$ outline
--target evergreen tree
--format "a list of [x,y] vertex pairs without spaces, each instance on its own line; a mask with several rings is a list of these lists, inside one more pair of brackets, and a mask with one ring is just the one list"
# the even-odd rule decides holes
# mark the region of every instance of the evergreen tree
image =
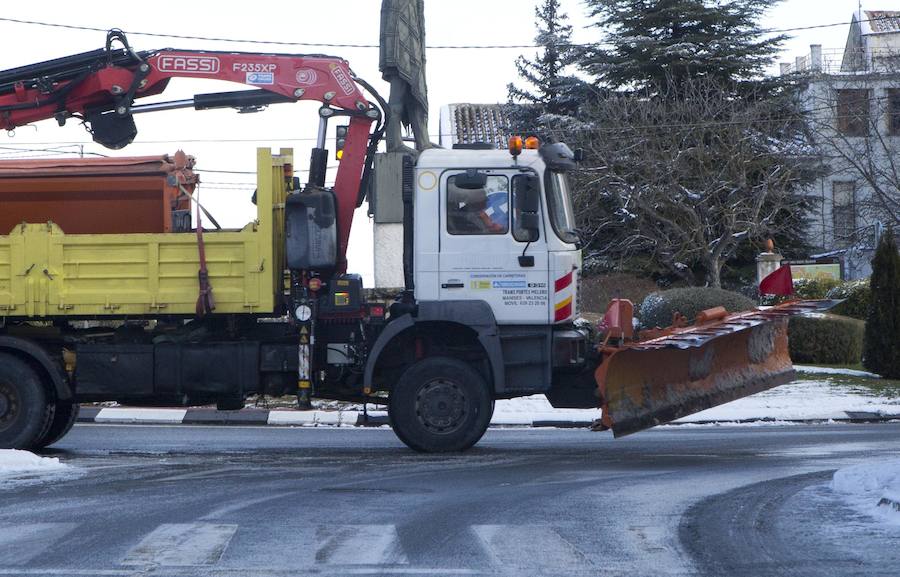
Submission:
[[891,229],[883,236],[876,251],[872,264],[873,271],[870,282],[872,303],[866,325],[865,334],[864,365],[868,369],[887,378],[900,378],[900,255]]
[[513,121],[522,124],[533,123],[526,128],[533,128],[542,114],[571,115],[577,110],[579,102],[579,92],[585,84],[576,77],[566,74],[567,69],[578,61],[579,49],[571,43],[572,26],[567,23],[569,17],[560,9],[560,0],[546,0],[535,9],[537,32],[535,42],[541,49],[532,60],[520,55],[515,62],[520,77],[527,84],[523,88],[512,83],[508,85],[509,101],[526,105],[522,107],[511,107]]
[[777,51],[785,36],[766,37],[758,22],[764,11],[781,0],[585,0],[596,27],[608,33],[608,47],[597,46],[587,53],[581,64],[583,69],[596,78],[599,84],[616,89],[657,89],[673,84],[679,86],[685,78],[709,77],[724,84],[757,78],[774,59]]

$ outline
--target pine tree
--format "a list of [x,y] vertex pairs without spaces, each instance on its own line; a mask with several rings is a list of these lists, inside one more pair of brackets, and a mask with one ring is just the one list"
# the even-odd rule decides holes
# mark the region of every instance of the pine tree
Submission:
[[543,4],[535,8],[536,23],[538,31],[534,41],[541,49],[532,60],[520,55],[516,61],[516,67],[520,77],[528,84],[525,88],[509,83],[508,88],[510,102],[525,103],[532,112],[531,116],[535,118],[541,114],[566,115],[574,113],[579,104],[579,89],[583,87],[583,82],[576,77],[566,74],[567,69],[578,61],[579,48],[571,44],[572,25],[567,24],[568,16],[560,9],[560,0],[544,0]]
[[616,89],[659,89],[666,86],[679,86],[685,78],[709,77],[724,84],[760,77],[766,66],[772,63],[785,36],[766,37],[758,22],[764,11],[781,0],[585,0],[596,27],[608,33],[608,47],[598,46],[589,51],[581,65],[585,71],[595,77],[600,85]]
[[870,281],[872,303],[866,325],[865,334],[864,365],[868,369],[887,378],[900,378],[900,254],[894,238],[893,231],[889,230],[881,239],[872,263],[873,272]]

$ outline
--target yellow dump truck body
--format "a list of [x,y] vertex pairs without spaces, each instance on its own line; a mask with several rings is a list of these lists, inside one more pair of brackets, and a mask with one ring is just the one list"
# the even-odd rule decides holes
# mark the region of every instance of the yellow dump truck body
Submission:
[[[120,234],[67,234],[52,222],[19,224],[0,239],[0,317],[74,317],[170,315],[194,315],[198,294],[199,251],[196,233]],[[203,237],[210,280],[216,304],[215,314],[252,313],[273,313],[283,286],[283,215],[285,195],[284,165],[292,163],[292,152],[284,149],[276,156],[265,148],[258,151],[257,202],[257,219],[238,231],[205,231]]]

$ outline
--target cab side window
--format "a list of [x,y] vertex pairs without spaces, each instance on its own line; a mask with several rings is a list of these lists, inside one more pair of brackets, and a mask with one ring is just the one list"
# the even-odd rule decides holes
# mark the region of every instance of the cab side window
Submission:
[[459,235],[498,235],[507,234],[509,229],[509,181],[507,177],[491,175],[487,177],[484,187],[475,189],[457,187],[456,182],[457,175],[447,178],[447,229],[450,234]]

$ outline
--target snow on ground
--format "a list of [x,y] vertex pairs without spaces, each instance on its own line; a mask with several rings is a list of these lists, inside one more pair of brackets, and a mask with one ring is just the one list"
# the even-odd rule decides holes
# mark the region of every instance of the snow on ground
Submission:
[[815,420],[848,419],[848,412],[876,413],[882,415],[900,415],[900,398],[884,396],[860,385],[838,383],[827,379],[800,380],[685,417],[678,422],[717,421],[735,421],[754,419],[797,420]]
[[534,421],[590,422],[601,417],[601,409],[554,409],[544,395],[538,394],[520,398],[499,400],[495,404],[494,412],[491,423],[495,425],[512,424],[520,424],[524,418]]
[[841,375],[877,379],[882,378],[878,375],[870,372],[836,367],[809,366],[807,365],[794,365],[795,370],[799,373]]
[[[726,422],[759,420],[790,421],[848,419],[848,413],[872,413],[884,416],[900,416],[900,391],[892,396],[861,385],[857,379],[840,379],[845,373],[839,373],[836,377],[806,378],[694,414],[675,422],[679,423]],[[592,421],[600,416],[600,409],[554,409],[543,395],[496,401],[493,424],[509,424],[519,421],[523,415],[531,415],[535,421]]]
[[853,508],[889,524],[900,526],[900,459],[890,461],[866,463],[845,468],[835,472],[830,488],[843,498]]
[[58,458],[45,457],[41,457],[27,451],[8,449],[0,449],[0,485],[6,477],[7,478],[15,476],[37,474],[48,472],[57,472],[68,468],[68,466],[60,462]]

